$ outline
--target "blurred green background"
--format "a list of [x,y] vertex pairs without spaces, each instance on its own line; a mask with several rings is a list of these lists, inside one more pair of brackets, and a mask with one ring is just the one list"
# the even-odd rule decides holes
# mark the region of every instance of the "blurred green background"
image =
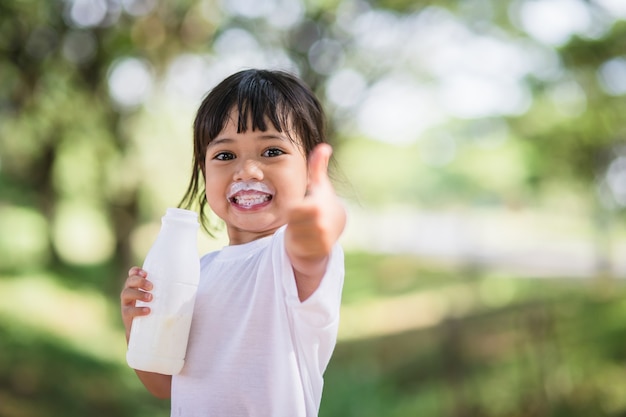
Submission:
[[[346,252],[346,277],[339,342],[327,372],[320,416],[490,416],[626,416],[626,305],[623,279],[626,275],[626,107],[626,2],[619,0],[267,0],[1,0],[0,5],[0,417],[79,416],[168,416],[169,403],[149,397],[125,362],[125,345],[119,310],[119,292],[129,266],[141,263],[159,228],[162,213],[181,199],[191,168],[191,123],[203,95],[226,75],[246,67],[272,67],[296,72],[317,91],[327,110],[338,162],[337,187],[351,212],[343,242]],[[216,238],[200,237],[201,253],[226,243],[221,231]]]

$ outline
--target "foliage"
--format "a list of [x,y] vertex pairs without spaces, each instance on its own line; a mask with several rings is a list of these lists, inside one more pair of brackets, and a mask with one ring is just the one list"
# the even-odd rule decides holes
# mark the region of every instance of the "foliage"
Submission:
[[[608,203],[619,186],[604,177],[610,165],[621,153],[623,94],[606,89],[602,68],[619,57],[626,25],[596,4],[587,5],[591,18],[602,17],[602,34],[574,33],[561,45],[544,44],[530,36],[521,18],[526,2],[449,1],[436,4],[397,1],[361,2],[357,1],[293,2],[281,9],[279,3],[244,8],[211,0],[176,2],[90,2],[57,0],[45,3],[11,0],[0,5],[0,65],[3,75],[0,85],[0,182],[3,202],[12,221],[17,209],[29,216],[43,215],[49,226],[40,231],[29,230],[33,244],[22,248],[21,257],[32,257],[31,265],[46,268],[109,264],[123,272],[141,253],[135,242],[139,224],[154,222],[167,206],[176,205],[184,188],[189,165],[190,127],[194,108],[203,94],[222,76],[245,66],[274,66],[296,71],[316,90],[328,108],[331,136],[338,141],[337,154],[355,191],[364,204],[408,203],[444,207],[451,204],[508,204],[513,201],[531,204],[543,184],[583,182],[586,199],[596,195],[591,186],[599,182]],[[467,60],[460,49],[437,43],[465,36],[468,50],[485,53],[480,44],[500,48],[504,60],[520,55],[529,69],[518,79],[503,73],[530,94],[527,110],[467,117],[453,112],[431,124],[429,104],[445,113],[435,93],[422,108],[415,97],[439,88],[459,74],[487,76],[482,54]],[[372,132],[359,125],[364,117],[358,105],[370,106],[379,96],[391,105]],[[402,135],[401,125],[416,127],[414,118],[425,125],[400,145],[380,141],[378,128]],[[399,108],[383,87],[417,94]],[[403,44],[393,43],[398,36],[418,36]],[[388,167],[387,153],[400,158]],[[4,270],[20,268],[5,262]],[[493,63],[506,72],[505,62]],[[366,137],[375,138],[378,144],[369,144]],[[449,53],[449,69],[442,64]],[[172,170],[156,169],[167,164]],[[406,106],[416,106],[414,115]]]
[[[326,377],[326,394],[322,415],[333,416],[401,416],[416,415],[451,416],[479,415],[484,416],[553,416],[622,415],[626,408],[623,398],[625,387],[620,375],[623,359],[624,326],[608,324],[623,321],[623,303],[616,298],[606,298],[577,290],[576,295],[550,301],[538,299],[518,305],[512,305],[461,318],[452,318],[433,328],[411,331],[389,337],[340,344]],[[542,283],[537,281],[535,291],[546,293]],[[353,399],[366,392],[358,402]]]
[[101,416],[148,416],[165,409],[165,405],[146,396],[132,379],[127,369],[117,364],[111,364],[87,357],[49,336],[25,331],[3,319],[0,328],[0,347],[3,353],[0,365],[0,415],[8,417],[19,416],[82,416],[86,415]]

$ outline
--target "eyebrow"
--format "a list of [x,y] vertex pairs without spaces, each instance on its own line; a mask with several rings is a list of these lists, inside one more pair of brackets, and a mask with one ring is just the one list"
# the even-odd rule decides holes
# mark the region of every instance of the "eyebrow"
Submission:
[[219,139],[215,139],[210,142],[207,144],[207,148],[219,145],[221,144],[230,143],[234,142],[234,140],[229,138],[221,138]]
[[[207,146],[207,148],[219,145],[231,143],[235,142],[235,139],[227,137],[222,138],[217,138],[210,142]],[[286,141],[289,139],[281,135],[268,134],[264,134],[257,137],[260,139],[267,140],[275,140]]]

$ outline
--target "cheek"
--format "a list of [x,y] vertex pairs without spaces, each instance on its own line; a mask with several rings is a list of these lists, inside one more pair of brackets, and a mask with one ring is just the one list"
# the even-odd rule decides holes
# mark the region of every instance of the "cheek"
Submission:
[[213,196],[217,193],[221,192],[220,188],[224,189],[222,188],[224,187],[220,187],[219,182],[214,178],[210,178],[207,180],[205,180],[205,189],[207,193],[207,197],[212,196]]
[[207,201],[210,205],[225,199],[225,187],[224,183],[216,173],[208,171],[205,175],[205,193]]

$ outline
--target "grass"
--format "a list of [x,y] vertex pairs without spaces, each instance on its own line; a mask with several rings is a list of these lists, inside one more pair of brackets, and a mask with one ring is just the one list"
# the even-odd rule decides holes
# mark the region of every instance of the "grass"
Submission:
[[[442,267],[424,281],[436,282],[434,290],[419,287],[418,283],[405,281],[406,288],[422,293],[433,291],[453,306],[441,314],[437,323],[407,329],[402,332],[346,341],[339,344],[326,375],[325,395],[320,416],[494,416],[626,416],[626,382],[622,370],[626,356],[626,315],[625,288],[618,282],[602,282],[561,279],[553,280],[501,276],[475,271],[468,275]],[[421,269],[415,259],[414,277],[427,275],[433,266]],[[375,270],[374,265],[364,266],[363,262],[375,262],[373,257],[361,259],[361,271]],[[462,299],[466,299],[464,308],[452,308]],[[385,263],[393,262],[394,257],[387,257]],[[457,295],[459,287],[463,289],[461,298]],[[383,279],[369,276],[367,280]],[[412,276],[404,271],[401,276]],[[400,257],[405,265],[411,264]]]
[[[622,370],[626,356],[626,289],[617,281],[550,280],[508,276],[504,274],[438,264],[407,256],[385,256],[348,252],[340,340],[327,371],[320,417],[417,416],[476,416],[487,417],[555,416],[626,416],[626,379]],[[5,277],[0,279],[0,417],[77,416],[169,416],[169,403],[151,398],[125,364],[123,354],[116,354],[123,338],[116,299],[103,297],[93,290],[64,287],[57,278],[42,275],[37,277]]]

